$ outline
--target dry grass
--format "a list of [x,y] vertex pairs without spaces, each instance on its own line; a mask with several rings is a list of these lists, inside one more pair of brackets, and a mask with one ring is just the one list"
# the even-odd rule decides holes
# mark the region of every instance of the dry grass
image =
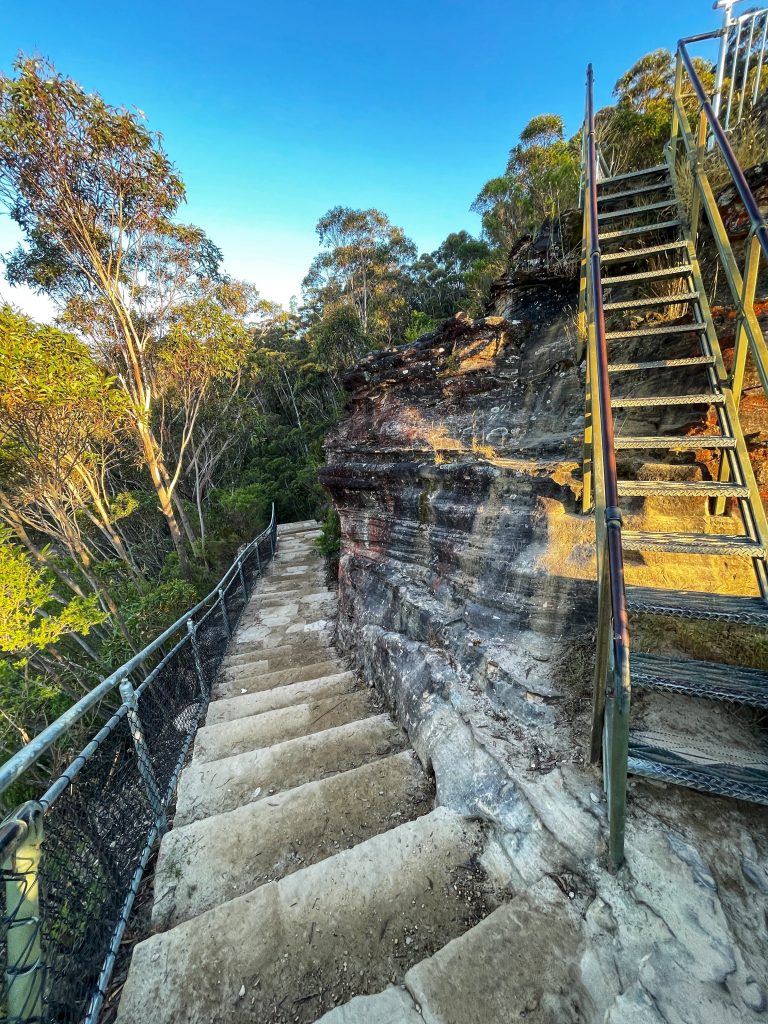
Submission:
[[639,652],[667,655],[682,655],[697,660],[768,670],[768,631],[756,626],[711,621],[679,619],[660,615],[644,614],[633,617],[631,628],[631,648]]

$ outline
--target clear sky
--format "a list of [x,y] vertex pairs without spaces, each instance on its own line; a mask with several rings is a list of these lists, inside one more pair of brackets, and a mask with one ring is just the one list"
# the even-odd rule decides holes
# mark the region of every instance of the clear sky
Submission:
[[[468,207],[486,179],[502,172],[508,151],[529,118],[544,111],[563,114],[569,134],[577,130],[583,113],[585,64],[594,62],[598,105],[609,101],[614,80],[643,53],[720,24],[709,0],[561,0],[521,3],[511,0],[395,0],[375,4],[337,0],[261,0],[200,3],[196,0],[132,0],[128,3],[87,0],[2,0],[0,7],[0,70],[9,73],[18,50],[51,58],[59,70],[114,103],[142,108],[151,128],[162,131],[167,150],[181,172],[189,193],[183,219],[199,224],[223,250],[227,272],[254,281],[264,297],[285,303],[295,293],[317,249],[314,225],[332,205],[380,208],[424,250],[433,250],[452,229],[479,231],[479,219]],[[0,294],[42,316],[45,307],[0,282]],[[9,250],[17,234],[4,213],[0,217],[0,252]]]

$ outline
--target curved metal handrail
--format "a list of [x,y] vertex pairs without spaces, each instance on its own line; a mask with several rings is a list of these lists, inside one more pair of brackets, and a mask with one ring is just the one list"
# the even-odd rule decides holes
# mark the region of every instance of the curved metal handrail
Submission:
[[109,693],[119,688],[120,684],[182,628],[200,611],[219,600],[221,592],[238,572],[243,561],[265,537],[274,531],[276,523],[275,507],[273,502],[270,522],[267,528],[239,552],[233,563],[210,593],[169,627],[141,651],[117,669],[4,763],[0,768],[0,795],[22,776],[63,735],[79,721]]

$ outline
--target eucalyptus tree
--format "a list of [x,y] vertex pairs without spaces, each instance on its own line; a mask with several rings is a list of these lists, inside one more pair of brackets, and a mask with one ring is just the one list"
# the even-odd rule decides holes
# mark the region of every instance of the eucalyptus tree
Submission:
[[[399,340],[408,320],[409,311],[405,295],[407,287],[406,270],[416,255],[416,248],[400,228],[392,224],[385,215],[376,209],[358,210],[336,206],[319,219],[316,229],[322,250],[315,258],[303,283],[305,302],[310,313],[310,336],[320,336],[332,364],[343,358],[353,361],[368,348],[393,343]],[[331,354],[327,342],[333,338],[334,325],[338,327],[343,320],[343,330],[339,336],[344,349],[338,356]],[[351,311],[347,314],[338,313],[341,308]]]
[[16,77],[0,77],[0,195],[26,240],[6,261],[10,282],[26,284],[51,296],[58,304],[63,324],[81,333],[126,396],[129,420],[185,574],[189,573],[187,556],[172,499],[179,466],[170,464],[155,422],[157,346],[173,325],[174,311],[194,296],[201,282],[219,277],[220,253],[200,229],[173,220],[185,196],[184,184],[164,150],[160,136],[146,129],[140,114],[108,105],[98,94],[88,94],[75,82],[61,75],[47,62],[20,56],[15,65]]
[[79,573],[130,640],[118,608],[95,564],[106,557],[118,559],[134,579],[140,574],[116,526],[120,512],[114,507],[107,479],[125,432],[127,402],[123,393],[92,359],[85,345],[73,335],[49,326],[38,325],[7,306],[0,309],[0,517],[37,559],[44,562],[81,598],[84,592],[68,571],[57,568],[61,558],[50,559],[48,551],[33,542],[32,537],[42,536],[74,562]]

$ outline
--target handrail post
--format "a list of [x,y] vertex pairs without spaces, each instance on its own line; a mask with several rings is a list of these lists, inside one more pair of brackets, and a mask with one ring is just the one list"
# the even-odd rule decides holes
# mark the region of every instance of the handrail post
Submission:
[[242,589],[244,601],[247,602],[248,598],[248,592],[243,568],[242,559],[238,556],[237,562],[238,566],[238,571]]
[[218,593],[221,606],[221,611],[226,633],[228,638],[231,638],[232,634],[232,630],[226,607],[223,588],[219,588]]
[[721,0],[715,6],[723,8],[723,26],[721,30],[721,38],[715,79],[712,105],[715,115],[719,119],[727,51],[728,32],[731,22],[731,9],[735,0]]
[[197,637],[197,625],[192,618],[187,620],[187,628],[193,653],[196,673],[203,703],[208,703],[209,694],[199,649]]
[[160,835],[167,831],[167,818],[163,798],[157,782],[138,709],[138,700],[131,680],[127,678],[120,683],[120,693],[127,710],[128,721],[135,748],[139,770]]
[[14,814],[12,823],[18,827],[19,840],[13,847],[4,864],[7,934],[6,995],[8,1024],[25,1024],[42,1019],[45,967],[42,957],[39,888],[39,870],[43,837],[43,810],[39,803],[30,800]]

